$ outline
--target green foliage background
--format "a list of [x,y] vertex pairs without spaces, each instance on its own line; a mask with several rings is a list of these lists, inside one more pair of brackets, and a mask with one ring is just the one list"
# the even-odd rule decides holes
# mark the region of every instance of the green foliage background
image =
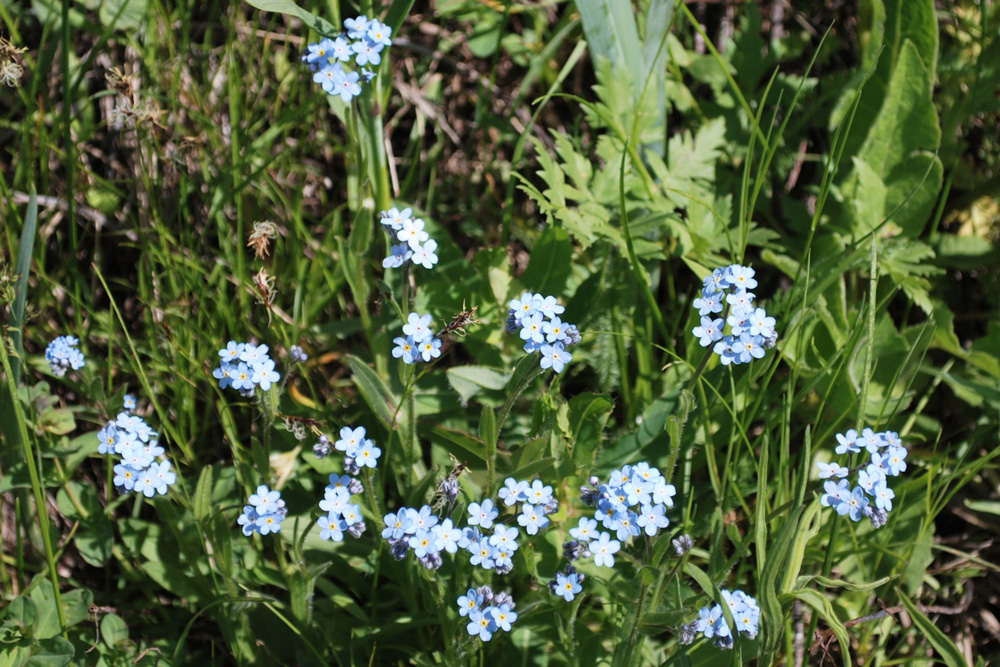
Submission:
[[[6,56],[24,70],[18,86],[0,89],[0,304],[5,328],[0,398],[3,619],[0,664],[554,664],[990,664],[1000,656],[995,628],[1000,390],[997,96],[1000,11],[989,1],[861,0],[831,11],[823,3],[642,1],[587,0],[532,4],[461,0],[376,6],[265,0],[244,3],[141,0],[26,0],[0,7],[0,36],[26,51]],[[494,492],[505,476],[546,479],[563,505],[552,527],[520,551],[513,574],[492,584],[513,593],[521,616],[513,630],[485,644],[467,637],[453,600],[488,577],[456,559],[435,573],[392,559],[379,536],[383,512],[424,504],[459,461],[467,465],[457,512]],[[585,565],[585,593],[569,604],[548,593],[586,479],[644,459],[664,470],[679,490],[669,534],[629,549],[612,572]],[[821,506],[814,462],[832,460],[835,433],[864,426],[899,431],[910,452],[886,527],[850,523]],[[779,344],[765,359],[730,369],[708,359],[689,332],[698,319],[690,306],[705,274],[733,262],[755,267],[761,301],[778,322]],[[336,545],[318,539],[316,504],[337,461],[315,459],[311,442],[348,424],[364,425],[388,457],[365,481],[366,535]],[[135,392],[181,474],[170,496],[152,501],[115,493],[94,433],[118,412],[125,391]],[[305,46],[358,13],[382,17],[396,40],[372,87],[350,106],[322,93],[298,58]],[[584,336],[564,374],[540,373],[503,328],[508,302],[526,290],[557,295]],[[258,404],[219,390],[210,373],[225,341],[254,338],[278,353],[302,344],[311,358]],[[722,655],[707,641],[682,647],[677,634],[722,588],[747,590],[762,606],[761,635]],[[440,245],[434,271],[383,272],[389,240],[379,232],[379,210],[413,206]],[[476,320],[431,367],[402,367],[389,353],[407,312],[430,312],[439,328],[471,306]],[[291,512],[280,535],[246,540],[234,523],[246,497],[260,482],[280,487]],[[89,363],[82,373],[54,379],[42,358],[47,341],[66,332],[80,338]],[[265,218],[281,227],[270,256],[257,259],[246,245],[253,222]],[[131,122],[115,122],[114,69],[136,90]],[[275,280],[274,303],[262,304],[255,278],[262,269]],[[669,539],[689,533],[696,547],[678,559]]]

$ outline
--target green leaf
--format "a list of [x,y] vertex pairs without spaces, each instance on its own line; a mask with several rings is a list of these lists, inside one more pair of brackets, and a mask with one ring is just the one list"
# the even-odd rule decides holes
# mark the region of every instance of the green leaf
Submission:
[[64,667],[70,664],[75,654],[74,646],[70,641],[62,637],[52,637],[38,642],[38,652],[34,653],[25,667]]
[[[941,133],[931,96],[932,74],[921,60],[921,55],[910,40],[903,43],[896,66],[888,83],[883,104],[858,155],[885,184],[886,197],[883,215],[877,220],[858,220],[856,228],[862,234],[895,210],[892,222],[908,237],[918,236],[930,215],[943,179],[943,168],[936,154],[940,145]],[[855,171],[852,191],[857,192],[872,174]],[[873,195],[869,194],[865,196],[871,205]]]
[[563,292],[572,269],[572,260],[573,246],[565,230],[550,225],[543,232],[532,249],[530,262],[520,281],[530,291],[547,295],[557,295]]
[[69,627],[87,620],[89,613],[89,607],[93,602],[93,594],[88,589],[75,589],[67,592],[62,595],[62,600],[67,626]]
[[608,0],[584,0],[576,4],[583,22],[584,34],[589,46],[593,63],[596,70],[602,59],[606,59],[616,68],[639,74],[644,71],[640,39],[631,3]]
[[492,248],[482,250],[475,255],[473,262],[480,276],[482,285],[489,285],[489,292],[483,289],[483,296],[486,301],[495,303],[501,312],[506,312],[506,305],[511,283],[510,262],[506,249],[502,248]]
[[193,499],[193,510],[195,519],[202,523],[211,513],[213,506],[211,499],[213,484],[213,470],[211,466],[207,466],[202,469]]
[[19,385],[21,365],[24,314],[32,254],[37,231],[38,209],[37,196],[32,185],[29,195],[28,205],[20,237],[15,273],[17,277],[15,298],[10,315],[12,328],[11,335],[14,348],[14,354],[11,358],[11,366],[14,385]]
[[513,396],[523,389],[523,384],[527,382],[530,377],[535,374],[538,367],[538,358],[534,355],[526,355],[518,361],[507,383],[505,391],[508,396]]
[[497,439],[498,438],[496,416],[494,410],[488,406],[484,406],[482,411],[480,423],[480,435],[485,447],[487,459],[491,460],[496,451]]
[[1000,516],[1000,501],[973,500],[965,499],[964,504],[968,509],[979,512],[987,513]]
[[510,377],[510,373],[494,369],[486,366],[468,365],[448,368],[445,375],[453,389],[459,394],[463,401],[467,402],[478,395],[484,390],[502,390],[507,384]]
[[100,623],[101,635],[102,640],[109,648],[113,648],[120,642],[128,640],[129,636],[128,627],[121,617],[113,613],[109,613],[102,616]]
[[759,579],[758,592],[759,605],[761,609],[761,664],[771,664],[777,652],[780,648],[783,635],[783,614],[779,596],[782,592],[779,581],[785,573],[785,566],[794,541],[799,531],[800,521],[804,508],[800,507],[791,510],[776,536],[768,545],[766,562],[764,561]]
[[373,411],[380,417],[390,430],[396,430],[394,417],[399,401],[391,392],[383,380],[361,359],[353,355],[348,355],[348,361],[352,370],[352,379]]
[[609,397],[597,394],[585,393],[574,397],[569,401],[568,408],[569,432],[568,436],[572,450],[574,463],[578,466],[589,468],[595,451],[602,440],[605,425],[614,407],[613,402]]
[[72,410],[68,408],[55,408],[46,410],[39,415],[36,426],[43,431],[57,435],[66,435],[76,430],[76,424],[74,415]]
[[528,479],[541,473],[554,470],[555,458],[551,457],[544,458],[532,461],[521,467],[514,470],[510,475],[518,479]]
[[103,0],[99,12],[100,21],[106,28],[122,31],[135,31],[141,29],[145,22],[148,10],[147,0]]
[[[471,435],[459,430],[446,428],[439,425],[432,428],[432,434],[458,447],[463,451],[473,455],[479,461],[485,461],[485,449],[483,443]],[[458,458],[462,459],[460,450]]]
[[39,613],[35,602],[29,597],[22,595],[15,598],[5,610],[4,618],[19,621],[28,631],[32,630],[39,620]]
[[873,590],[882,586],[891,581],[893,577],[887,576],[872,582],[860,584],[856,584],[845,580],[828,578],[820,575],[799,577],[796,583],[796,587],[802,588],[810,583],[815,583],[826,588],[839,589],[857,591],[866,591]]
[[791,591],[788,596],[796,598],[804,602],[814,609],[827,624],[834,633],[838,641],[844,665],[848,667],[852,664],[850,656],[850,642],[846,627],[837,617],[830,601],[817,591],[809,589]]
[[968,664],[959,648],[922,612],[916,606],[903,592],[899,591],[900,599],[910,616],[914,624],[918,629],[928,640],[949,667],[967,667]]
[[303,20],[308,28],[324,36],[332,38],[338,36],[342,31],[327,21],[307,11],[291,0],[247,0],[248,4],[261,10],[295,16]]

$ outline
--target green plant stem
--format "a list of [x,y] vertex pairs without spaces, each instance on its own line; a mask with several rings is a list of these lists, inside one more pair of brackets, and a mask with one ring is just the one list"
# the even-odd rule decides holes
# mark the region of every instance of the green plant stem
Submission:
[[29,438],[25,418],[17,392],[6,346],[6,338],[0,337],[0,358],[7,381],[7,385],[22,446],[25,461],[27,465],[35,500],[38,520],[48,564],[49,575],[53,585],[54,596],[62,635],[67,638],[67,623],[59,586],[59,580],[51,537],[47,504],[32,442]]
[[502,427],[508,414],[514,403],[523,391],[545,370],[540,365],[534,369],[532,373],[528,374],[511,393],[502,407],[497,420],[496,431],[498,435],[499,442],[499,435],[502,431]]
[[634,620],[630,632],[626,648],[625,655],[624,664],[628,665],[632,664],[632,656],[635,649],[638,637],[638,630],[643,609],[648,589],[648,585],[642,584],[640,590],[640,597],[636,604]]

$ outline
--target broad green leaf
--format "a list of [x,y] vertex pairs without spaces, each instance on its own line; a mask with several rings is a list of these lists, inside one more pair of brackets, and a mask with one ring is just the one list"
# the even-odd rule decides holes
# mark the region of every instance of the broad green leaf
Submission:
[[82,558],[90,565],[94,567],[104,567],[112,558],[115,534],[112,524],[102,512],[94,515],[93,520],[84,523],[80,531],[74,536],[74,543]]
[[26,663],[26,667],[64,667],[70,664],[75,654],[73,643],[63,637],[52,637],[38,642],[38,649]]
[[446,376],[451,386],[459,395],[466,403],[484,390],[501,390],[508,384],[510,373],[498,370],[485,366],[468,365],[448,368],[446,372]]
[[121,617],[113,613],[109,613],[102,616],[100,623],[102,641],[110,648],[114,648],[119,642],[126,641],[129,636],[128,627]]
[[[883,104],[858,154],[887,187],[884,217],[895,211],[893,222],[907,237],[918,236],[930,214],[942,181],[943,169],[936,153],[940,145],[941,134],[936,113],[931,98],[932,73],[926,68],[916,47],[908,39],[902,45],[897,63],[888,82]],[[881,221],[859,220],[856,228],[860,233]],[[855,171],[853,193],[860,188],[860,180],[867,175]]]
[[339,35],[342,31],[327,21],[307,11],[291,0],[247,0],[248,4],[261,10],[295,16],[303,20],[308,28],[324,36],[333,38]]
[[361,359],[353,355],[348,355],[348,361],[352,370],[352,379],[359,389],[371,409],[381,418],[388,428],[394,431],[397,427],[395,421],[395,415],[399,400],[391,392],[383,380]]
[[148,12],[148,0],[103,0],[99,12],[99,17],[103,25],[107,28],[122,31],[135,31],[142,28]]
[[859,234],[869,232],[881,223],[886,213],[887,188],[878,172],[866,162],[854,156],[852,160],[857,173],[858,183],[851,201],[855,218],[855,228]]
[[36,603],[29,597],[22,595],[14,598],[4,611],[4,618],[16,620],[20,622],[26,629],[31,630],[35,627],[39,619],[39,613]]
[[57,435],[65,435],[75,431],[77,426],[72,409],[66,408],[46,409],[38,418],[37,427],[43,431]]
[[918,609],[905,593],[899,591],[900,600],[906,608],[914,624],[936,650],[945,663],[951,667],[967,667],[968,663],[959,649],[923,612]]
[[554,226],[549,226],[543,232],[532,249],[529,265],[520,279],[521,284],[529,291],[546,295],[558,295],[562,294],[572,269],[573,246],[566,231]]
[[587,393],[576,396],[570,400],[568,406],[569,438],[572,449],[574,462],[578,466],[589,468],[593,458],[594,452],[602,440],[604,428],[613,408],[613,402],[608,396]]
[[602,59],[606,59],[616,68],[639,74],[644,71],[641,44],[631,3],[608,0],[581,0],[576,4],[583,22],[584,34],[590,48],[593,65],[597,69]]
[[483,286],[489,285],[489,291],[481,290],[483,298],[496,304],[501,312],[505,313],[511,283],[510,262],[507,252],[504,248],[493,248],[482,250],[476,254],[473,262],[480,276]]
[[61,628],[53,587],[50,581],[46,580],[40,582],[31,590],[30,597],[34,601],[37,611],[37,621],[34,627],[34,637],[41,639],[55,637],[61,633]]
[[451,451],[461,460],[465,460],[465,453],[472,454],[478,461],[485,461],[485,448],[482,442],[471,435],[464,432],[439,426],[435,426],[432,430],[433,434],[449,443],[456,445],[460,450]]
[[538,368],[538,358],[534,355],[526,355],[518,361],[506,385],[506,392],[508,396],[512,396],[516,393],[522,391],[529,378],[535,375]]
[[517,479],[529,479],[534,476],[539,476],[541,472],[553,470],[555,463],[555,458],[551,457],[547,457],[541,459],[535,460],[528,463],[522,467],[515,470],[511,475]]
[[977,236],[959,236],[952,234],[943,234],[936,240],[936,262],[941,265],[966,270],[1000,263],[1000,247],[988,239]]

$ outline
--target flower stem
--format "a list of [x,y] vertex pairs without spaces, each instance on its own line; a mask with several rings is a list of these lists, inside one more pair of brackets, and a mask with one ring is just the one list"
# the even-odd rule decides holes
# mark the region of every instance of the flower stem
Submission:
[[632,664],[632,656],[636,646],[638,637],[638,630],[648,588],[648,585],[642,584],[640,590],[640,597],[636,604],[635,615],[629,636],[625,653],[624,665],[628,665]]

